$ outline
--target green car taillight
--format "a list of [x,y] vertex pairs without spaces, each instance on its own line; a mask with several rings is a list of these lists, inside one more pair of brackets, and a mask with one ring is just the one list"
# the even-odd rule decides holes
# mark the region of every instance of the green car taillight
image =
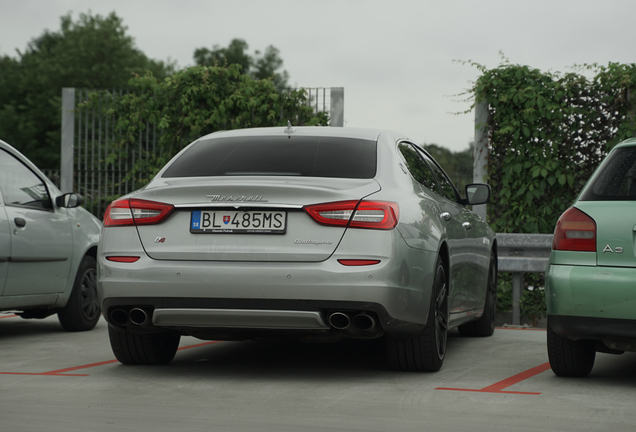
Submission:
[[571,207],[562,214],[557,223],[554,235],[552,250],[569,251],[577,251],[596,252],[596,223],[591,217],[574,207]]

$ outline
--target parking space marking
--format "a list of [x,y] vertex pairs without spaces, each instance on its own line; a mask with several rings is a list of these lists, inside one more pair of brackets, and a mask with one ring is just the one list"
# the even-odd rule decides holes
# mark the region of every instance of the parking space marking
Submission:
[[[56,376],[81,377],[90,376],[90,374],[72,374],[66,373],[78,370],[91,368],[119,362],[115,359],[95,363],[67,368],[46,372],[36,373],[14,372],[0,372],[0,374],[9,375],[22,375],[45,376]],[[190,345],[179,348],[178,351],[219,343],[221,341],[212,341],[191,345]]]
[[526,392],[504,391],[502,390],[506,388],[544,372],[550,369],[550,365],[549,362],[530,369],[503,380],[479,390],[473,389],[447,388],[436,388],[436,390],[462,391],[469,392],[496,393],[509,394],[538,395],[542,394],[539,392]]

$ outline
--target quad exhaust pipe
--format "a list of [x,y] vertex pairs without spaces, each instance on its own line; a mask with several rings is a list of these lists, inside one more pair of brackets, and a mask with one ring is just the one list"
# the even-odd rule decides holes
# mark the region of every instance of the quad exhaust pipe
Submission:
[[111,322],[119,326],[126,326],[130,324],[141,326],[148,324],[151,320],[150,314],[145,310],[141,308],[133,308],[129,311],[122,309],[115,309],[111,312],[110,316]]

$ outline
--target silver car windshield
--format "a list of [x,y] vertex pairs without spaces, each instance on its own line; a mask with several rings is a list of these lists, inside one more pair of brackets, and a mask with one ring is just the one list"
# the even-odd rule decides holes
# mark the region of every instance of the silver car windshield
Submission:
[[377,156],[375,141],[345,138],[321,137],[280,136],[275,137],[247,137],[213,138],[197,142],[185,152],[164,172],[163,177],[230,176],[299,176],[345,178],[373,178],[376,172]]

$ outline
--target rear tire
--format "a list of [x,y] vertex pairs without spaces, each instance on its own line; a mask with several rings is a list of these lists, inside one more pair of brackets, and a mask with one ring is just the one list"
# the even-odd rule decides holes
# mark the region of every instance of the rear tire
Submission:
[[66,331],[85,331],[93,329],[97,323],[101,315],[101,311],[97,294],[97,288],[96,261],[92,256],[86,255],[83,258],[78,269],[72,290],[68,301],[65,307],[58,312],[58,318],[61,325]]
[[438,256],[427,323],[422,333],[414,337],[400,339],[386,336],[386,346],[390,364],[393,369],[405,371],[422,371],[435,372],[441,368],[445,357],[447,338],[448,319],[449,315],[448,304],[448,283],[441,257]]
[[560,336],[553,331],[549,324],[547,327],[547,344],[549,361],[552,370],[557,376],[566,377],[584,377],[590,374],[594,364],[596,352],[593,342],[586,340],[579,340],[573,341]]
[[139,334],[130,332],[126,330],[118,330],[109,326],[109,336],[112,350],[117,360],[124,364],[131,365],[160,365],[169,363],[174,357],[177,351],[180,339],[180,335],[172,332],[160,333]]
[[458,328],[460,335],[472,337],[488,337],[493,335],[495,328],[495,320],[497,304],[497,259],[493,252],[491,255],[486,295],[483,314],[478,320],[461,325]]

